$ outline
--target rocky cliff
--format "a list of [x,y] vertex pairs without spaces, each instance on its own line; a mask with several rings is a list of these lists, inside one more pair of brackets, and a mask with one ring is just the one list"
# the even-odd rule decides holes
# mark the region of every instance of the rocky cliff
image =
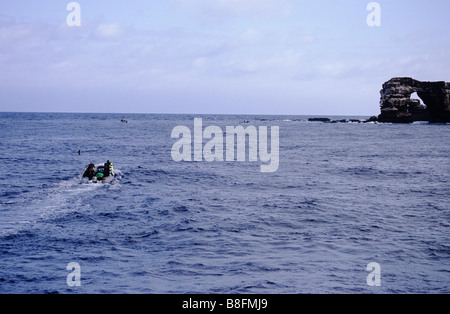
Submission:
[[[450,83],[444,82],[424,82],[405,77],[403,78],[394,78],[383,84],[380,103],[381,107],[381,113],[378,118],[379,122],[410,123],[416,121],[428,121],[434,123],[450,123]],[[418,99],[411,99],[411,95],[416,92],[418,96],[423,102],[423,104]]]

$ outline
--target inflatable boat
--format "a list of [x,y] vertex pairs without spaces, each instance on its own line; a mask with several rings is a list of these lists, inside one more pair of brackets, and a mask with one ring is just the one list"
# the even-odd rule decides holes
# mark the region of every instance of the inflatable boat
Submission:
[[89,164],[83,173],[81,183],[111,183],[114,179],[115,175],[113,165],[109,160],[103,164],[92,164],[94,163]]

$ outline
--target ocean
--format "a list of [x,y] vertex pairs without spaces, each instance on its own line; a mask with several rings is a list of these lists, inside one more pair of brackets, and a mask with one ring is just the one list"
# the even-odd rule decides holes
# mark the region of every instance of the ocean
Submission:
[[[0,294],[59,293],[63,294],[106,293],[182,294],[189,293],[227,294],[378,293],[450,293],[450,162],[450,126],[418,123],[407,125],[362,123],[332,123],[310,122],[303,116],[177,115],[123,114],[0,113]],[[203,118],[203,126],[238,126],[244,119],[249,121],[242,126],[279,126],[279,168],[273,173],[261,173],[259,162],[175,162],[171,156],[173,127],[180,126],[193,128],[194,118]],[[89,162],[102,163],[109,159],[114,165],[116,179],[110,184],[80,184],[80,177]],[[78,285],[69,284],[73,270],[67,266],[71,263],[78,265]],[[380,265],[377,273],[366,267],[371,263]],[[378,285],[370,285],[369,279],[376,275],[379,281]]]

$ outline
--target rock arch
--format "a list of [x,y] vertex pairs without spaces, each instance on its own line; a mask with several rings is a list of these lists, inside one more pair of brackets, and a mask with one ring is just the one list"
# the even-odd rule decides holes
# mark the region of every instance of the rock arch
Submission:
[[[443,82],[424,82],[406,77],[401,78],[394,78],[384,83],[381,92],[380,107],[381,105],[381,113],[378,119],[381,122],[408,123],[416,121],[427,121],[435,123],[446,123],[450,122],[450,83]],[[424,105],[417,99],[411,99],[411,95],[416,92],[419,98],[423,101]]]

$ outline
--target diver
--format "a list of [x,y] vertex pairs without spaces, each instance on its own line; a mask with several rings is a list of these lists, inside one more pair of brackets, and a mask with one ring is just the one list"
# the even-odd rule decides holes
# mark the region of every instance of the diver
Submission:
[[92,162],[85,171],[83,175],[84,178],[89,178],[89,180],[93,180],[92,179],[96,174],[95,170],[95,166]]
[[110,175],[110,162],[108,159],[107,161],[104,165],[104,176],[107,177]]

